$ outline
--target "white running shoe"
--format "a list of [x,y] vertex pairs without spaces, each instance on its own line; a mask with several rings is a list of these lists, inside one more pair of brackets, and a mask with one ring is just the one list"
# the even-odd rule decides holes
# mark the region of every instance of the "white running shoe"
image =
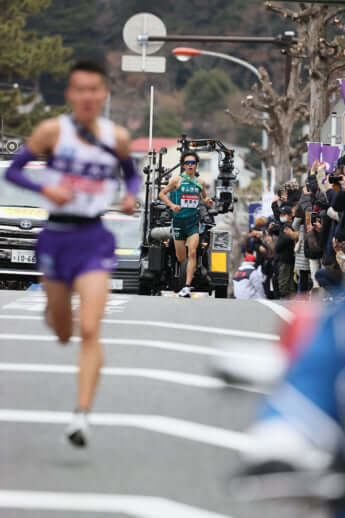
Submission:
[[71,422],[66,429],[66,437],[71,444],[77,448],[81,448],[87,446],[89,434],[89,428],[87,420],[87,413],[80,411],[76,411],[73,415]]
[[180,290],[177,295],[179,297],[190,298],[192,293],[192,288],[190,286],[186,286]]

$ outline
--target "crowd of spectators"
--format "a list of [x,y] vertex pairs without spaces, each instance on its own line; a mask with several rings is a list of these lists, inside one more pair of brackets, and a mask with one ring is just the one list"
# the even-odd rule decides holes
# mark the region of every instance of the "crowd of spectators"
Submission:
[[255,223],[243,243],[244,261],[233,277],[234,293],[235,298],[252,298],[285,299],[300,293],[318,294],[323,298],[336,298],[345,273],[345,156],[338,161],[336,171],[327,175],[325,162],[315,161],[304,184],[300,186],[294,179],[275,191],[271,216],[256,218]]

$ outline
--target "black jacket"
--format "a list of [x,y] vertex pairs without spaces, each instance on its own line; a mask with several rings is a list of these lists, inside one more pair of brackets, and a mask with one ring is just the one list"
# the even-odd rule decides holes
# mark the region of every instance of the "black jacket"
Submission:
[[304,254],[306,258],[311,259],[321,259],[323,255],[323,249],[321,245],[321,237],[320,232],[313,230],[306,234],[304,242]]
[[295,258],[294,247],[295,249],[295,242],[290,237],[285,234],[284,230],[285,224],[281,229],[275,248],[275,253],[276,257],[280,263],[289,264],[294,264]]

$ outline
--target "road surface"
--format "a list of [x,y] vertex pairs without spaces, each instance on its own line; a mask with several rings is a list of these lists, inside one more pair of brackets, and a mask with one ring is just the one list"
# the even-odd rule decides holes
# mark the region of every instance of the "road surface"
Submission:
[[[276,316],[280,306],[269,307],[257,301],[241,301],[206,298],[188,300],[164,297],[111,296],[106,311],[102,332],[106,361],[92,416],[91,446],[85,451],[77,451],[63,442],[63,431],[75,404],[78,345],[77,337],[69,346],[59,346],[41,318],[45,303],[43,292],[19,292],[1,291],[0,296],[0,440],[1,456],[0,479],[0,514],[2,518],[83,517],[106,516],[150,518],[261,518],[277,514],[265,506],[243,505],[230,498],[227,488],[229,477],[239,466],[238,450],[246,450],[245,428],[250,424],[261,396],[261,389],[237,389],[225,387],[212,373],[212,358],[223,358],[225,344],[229,355],[236,355],[243,344],[252,346],[253,362],[257,357],[259,344],[274,348],[277,338],[277,321],[285,315]],[[283,506],[279,506],[279,517],[285,516]]]

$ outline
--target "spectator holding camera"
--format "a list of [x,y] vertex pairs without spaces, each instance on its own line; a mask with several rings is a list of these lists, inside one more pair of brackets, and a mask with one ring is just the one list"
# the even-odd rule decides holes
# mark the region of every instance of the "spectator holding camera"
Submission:
[[279,223],[280,215],[280,208],[285,205],[287,204],[288,197],[284,187],[279,187],[275,189],[275,195],[273,199],[272,206],[271,205],[273,215],[276,222]]
[[298,238],[298,232],[294,231],[292,227],[293,216],[291,207],[285,205],[280,208],[280,222],[281,226],[279,236],[275,248],[275,253],[278,263],[278,278],[280,297],[285,298],[290,297],[296,292],[296,288],[294,280],[295,244]]
[[320,286],[315,278],[315,272],[321,268],[321,259],[323,255],[323,250],[321,240],[321,218],[318,213],[310,213],[310,221],[307,227],[307,231],[305,236],[304,245],[304,253],[306,257],[309,261],[310,272],[314,291],[318,290]]
[[299,278],[299,291],[303,293],[308,291],[309,287],[310,266],[309,261],[305,254],[305,214],[303,208],[299,205],[298,205],[295,212],[295,216],[292,225],[294,231],[298,232],[298,238],[295,247],[295,268],[298,272]]

